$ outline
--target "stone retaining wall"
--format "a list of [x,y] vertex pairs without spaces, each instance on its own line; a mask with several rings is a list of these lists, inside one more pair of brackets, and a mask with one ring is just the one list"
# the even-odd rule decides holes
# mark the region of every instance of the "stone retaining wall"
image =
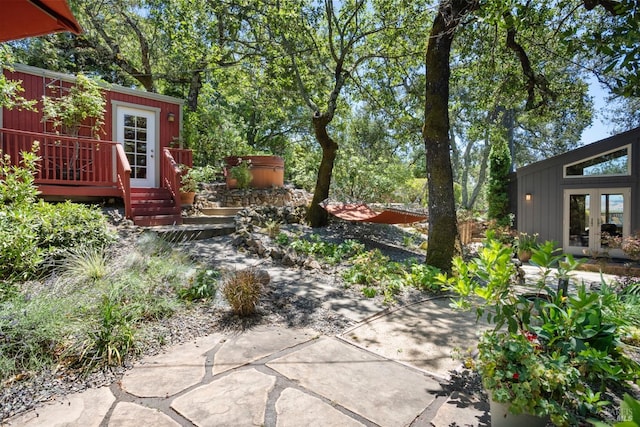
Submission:
[[311,201],[312,196],[304,190],[286,186],[278,188],[264,189],[235,189],[229,190],[225,183],[212,183],[210,184],[203,184],[197,195],[195,204],[197,208],[202,208],[222,206],[227,207],[268,206],[307,206]]

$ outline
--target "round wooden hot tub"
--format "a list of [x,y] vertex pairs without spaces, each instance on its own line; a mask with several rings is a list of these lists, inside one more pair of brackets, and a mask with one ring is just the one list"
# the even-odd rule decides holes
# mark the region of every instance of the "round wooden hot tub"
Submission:
[[252,178],[250,185],[251,188],[261,189],[279,187],[284,186],[284,159],[278,156],[231,156],[225,158],[226,166],[225,176],[228,188],[237,188],[237,183],[230,177],[230,168],[238,165],[242,161],[249,161]]

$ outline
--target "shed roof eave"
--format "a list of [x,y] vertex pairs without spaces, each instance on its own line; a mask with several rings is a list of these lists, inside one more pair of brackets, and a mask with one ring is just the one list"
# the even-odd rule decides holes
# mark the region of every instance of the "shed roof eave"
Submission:
[[[184,99],[174,97],[146,91],[140,89],[128,88],[120,85],[107,83],[101,83],[101,85],[104,89],[115,92],[129,95],[138,96],[149,99],[182,105],[184,105],[185,101]],[[13,70],[39,76],[59,79],[71,82],[76,82],[76,76],[70,74],[53,71],[23,64],[16,63],[9,65]]]
[[518,176],[527,175],[533,171],[550,168],[558,164],[570,163],[581,159],[581,156],[589,157],[593,154],[590,152],[604,152],[632,143],[636,143],[636,141],[631,141],[627,139],[635,134],[640,138],[640,127],[639,127],[606,138],[574,149],[558,155],[518,168],[516,172]]

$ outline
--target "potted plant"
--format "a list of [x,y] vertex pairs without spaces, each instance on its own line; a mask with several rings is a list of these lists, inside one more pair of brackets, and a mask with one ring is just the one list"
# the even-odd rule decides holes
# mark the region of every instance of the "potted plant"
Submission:
[[[454,306],[463,309],[475,308],[479,319],[484,318],[492,327],[482,334],[478,347],[478,354],[475,364],[492,404],[492,425],[525,425],[523,420],[512,420],[511,415],[523,414],[538,417],[542,426],[549,418],[556,426],[576,425],[588,415],[596,415],[600,409],[608,404],[600,394],[607,384],[623,385],[636,379],[639,367],[621,353],[618,327],[605,321],[603,308],[612,297],[612,292],[607,293],[605,283],[601,293],[587,291],[583,285],[578,287],[574,295],[567,295],[562,285],[570,273],[579,263],[570,255],[559,254],[551,241],[532,249],[531,263],[541,268],[536,283],[523,287],[515,286],[516,268],[512,261],[512,248],[493,240],[488,240],[472,262],[466,263],[459,257],[454,259],[452,276],[440,275],[438,281],[459,296],[453,302]],[[499,424],[507,419],[508,424]],[[504,404],[500,409],[496,404]]]
[[522,262],[528,262],[532,255],[532,250],[537,247],[537,242],[538,234],[529,235],[528,233],[522,232],[515,238],[514,244],[516,248],[517,258]]
[[[238,164],[230,168],[229,174],[231,179],[235,181],[235,187],[242,189],[248,189],[252,180],[251,167],[251,160],[247,159],[246,161],[239,157]],[[231,182],[229,186],[233,189],[233,182]]]
[[186,166],[187,165],[180,165],[181,173],[181,177],[180,196],[182,205],[193,205],[195,199],[195,195],[198,188],[198,182],[195,174],[195,170]]

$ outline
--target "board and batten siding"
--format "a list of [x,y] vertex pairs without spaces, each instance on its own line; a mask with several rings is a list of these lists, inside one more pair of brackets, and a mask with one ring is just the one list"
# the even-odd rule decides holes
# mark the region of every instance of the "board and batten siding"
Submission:
[[[158,140],[160,148],[166,147],[180,139],[182,124],[182,108],[184,100],[172,97],[124,87],[116,85],[104,84],[105,102],[104,131],[100,136],[101,140],[112,141],[116,139],[113,133],[113,115],[112,100],[136,108],[159,109],[159,131]],[[74,76],[20,64],[13,64],[13,72],[4,69],[5,76],[11,80],[20,80],[24,91],[21,95],[26,99],[37,100],[36,110],[32,111],[16,109],[9,110],[3,109],[0,118],[0,127],[35,132],[51,132],[42,121],[42,97],[45,93],[46,86],[53,83],[57,86],[71,87],[75,80]],[[174,120],[169,122],[169,113],[173,114]],[[81,129],[80,136],[89,137]]]
[[[564,191],[570,189],[631,188],[630,211],[630,232],[640,230],[640,128],[631,130],[519,169],[517,173],[517,231],[539,234],[539,241],[551,240],[563,245]],[[584,177],[564,178],[564,166],[625,146],[631,144],[631,174],[627,176]],[[525,197],[527,193],[532,195],[532,200],[526,202]]]

